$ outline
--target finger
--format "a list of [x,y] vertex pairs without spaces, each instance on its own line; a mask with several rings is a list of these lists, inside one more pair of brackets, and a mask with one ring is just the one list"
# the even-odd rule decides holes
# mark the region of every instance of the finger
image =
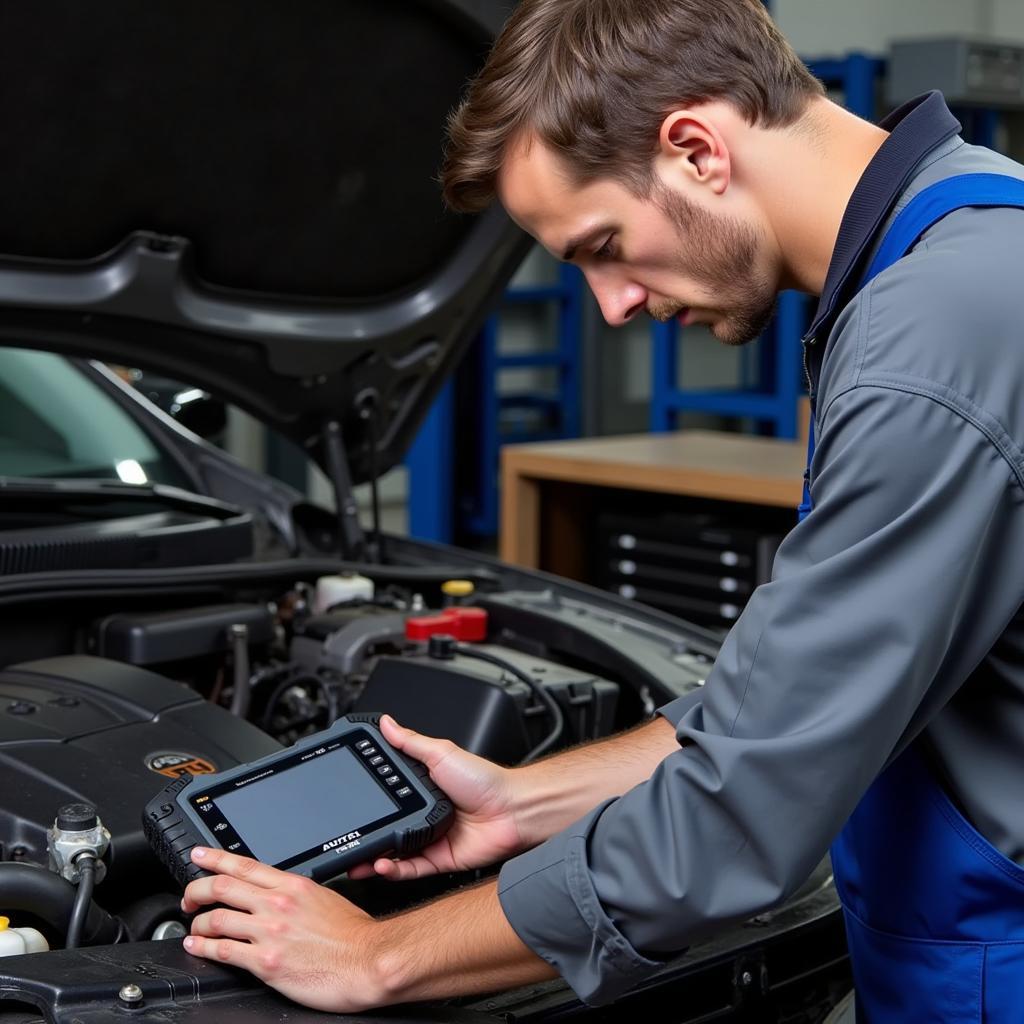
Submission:
[[432,771],[449,755],[460,749],[450,741],[422,735],[400,725],[388,715],[384,715],[381,720],[381,730],[387,740],[399,749],[425,764]]
[[261,888],[273,888],[281,884],[282,880],[289,877],[286,873],[248,857],[244,857],[227,851],[203,847],[194,847],[191,851],[192,861],[206,870],[239,879]]
[[416,857],[406,860],[397,861],[383,860],[376,862],[374,866],[378,874],[389,881],[407,881],[434,875],[438,873],[432,864],[423,857]]
[[378,874],[373,863],[364,863],[351,868],[348,872],[348,877],[354,880],[362,880],[377,876]]
[[258,975],[259,969],[258,955],[254,946],[248,943],[225,938],[213,938],[189,934],[183,941],[184,948],[193,955],[215,961],[240,967]]
[[201,878],[193,881],[186,887],[181,904],[183,911],[188,914],[196,912],[199,908],[212,904],[223,904],[245,911],[252,911],[256,909],[265,890],[227,876],[216,875]]
[[457,870],[450,846],[442,839],[439,843],[425,849],[416,856],[397,860],[382,858],[377,860],[373,866],[377,873],[390,881],[404,881],[427,877],[446,872]]
[[252,940],[258,937],[257,919],[251,914],[222,908],[198,915],[192,922],[191,934],[207,937],[220,937],[241,940]]
[[360,880],[375,877],[385,878],[389,881],[401,881],[424,877],[439,873],[439,869],[423,856],[398,861],[382,858],[371,864],[363,864],[353,868],[348,873],[349,879]]

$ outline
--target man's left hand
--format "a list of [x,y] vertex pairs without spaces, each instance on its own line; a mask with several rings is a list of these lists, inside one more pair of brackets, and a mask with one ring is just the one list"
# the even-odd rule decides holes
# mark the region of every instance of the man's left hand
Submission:
[[186,949],[194,955],[244,968],[281,993],[305,1005],[330,1012],[356,1012],[388,1002],[378,974],[377,942],[380,925],[370,916],[333,891],[310,880],[222,850],[195,848],[192,853],[193,862],[214,874],[189,883],[181,905],[188,914],[214,903],[222,905],[193,919],[192,934],[183,941]]

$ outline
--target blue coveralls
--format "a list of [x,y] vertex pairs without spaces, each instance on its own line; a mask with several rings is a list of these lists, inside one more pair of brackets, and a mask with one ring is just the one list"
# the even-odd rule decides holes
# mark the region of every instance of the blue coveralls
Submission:
[[[899,756],[868,789],[831,849],[836,885],[843,905],[857,997],[857,1019],[868,1024],[970,1024],[1024,1021],[1024,868],[1004,856],[965,819],[932,773],[925,745],[919,740]],[[1024,181],[994,174],[969,174],[943,180],[921,192],[894,221],[860,287],[905,255],[932,224],[962,207],[1024,207]],[[813,420],[801,520],[813,510],[808,481],[814,444]]]

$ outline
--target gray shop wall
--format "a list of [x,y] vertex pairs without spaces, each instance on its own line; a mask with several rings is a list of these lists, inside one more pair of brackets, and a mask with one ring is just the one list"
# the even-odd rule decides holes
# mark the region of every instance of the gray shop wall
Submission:
[[839,0],[774,0],[773,9],[777,21],[798,52],[807,57],[831,56],[851,50],[863,50],[875,53],[885,52],[892,40],[901,38],[948,35],[1000,35],[1015,41],[1024,40],[1024,5],[1018,0],[859,0],[851,3]]

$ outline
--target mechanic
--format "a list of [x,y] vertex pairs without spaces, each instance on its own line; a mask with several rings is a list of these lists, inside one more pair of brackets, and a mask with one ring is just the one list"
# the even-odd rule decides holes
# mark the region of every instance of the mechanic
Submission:
[[[498,878],[391,919],[376,922],[328,889],[227,854],[196,850],[196,859],[217,874],[188,886],[184,909],[230,905],[195,917],[191,952],[241,965],[301,1002],[335,1010],[497,989],[559,974],[589,1003],[613,1001],[699,937],[776,905],[796,890],[830,848],[844,905],[861,1011],[872,1022],[1017,1020],[1024,997],[1024,621],[1024,402],[1024,286],[1024,166],[964,142],[940,95],[922,96],[874,127],[831,103],[755,0],[522,0],[452,122],[443,183],[451,207],[477,211],[495,199],[550,252],[582,268],[609,324],[623,324],[642,314],[707,325],[724,344],[742,344],[760,333],[782,288],[821,296],[805,345],[818,442],[808,476],[813,509],[782,543],[771,582],[757,590],[726,641],[702,691],[672,703],[641,729],[511,771],[386,722],[387,740],[424,762],[461,809],[454,831],[422,855],[358,869],[394,880],[508,860]],[[898,218],[922,193],[934,209],[915,235]],[[900,249],[869,283],[862,282],[884,239]]]

